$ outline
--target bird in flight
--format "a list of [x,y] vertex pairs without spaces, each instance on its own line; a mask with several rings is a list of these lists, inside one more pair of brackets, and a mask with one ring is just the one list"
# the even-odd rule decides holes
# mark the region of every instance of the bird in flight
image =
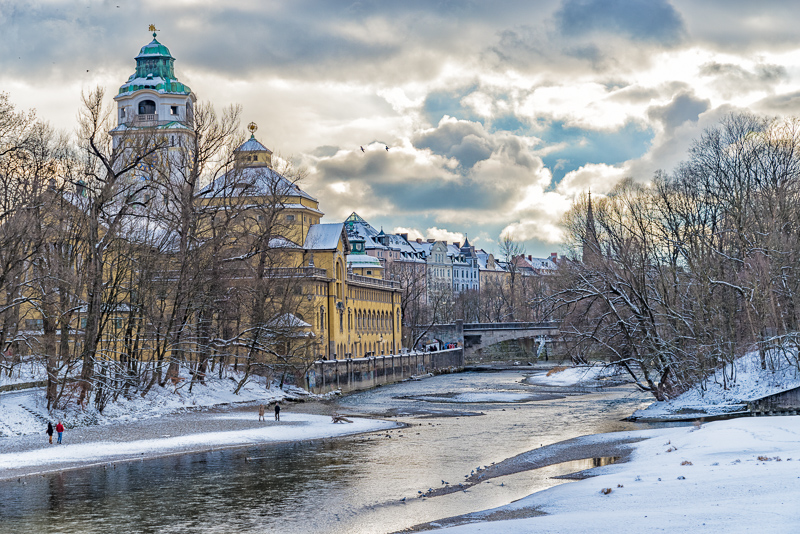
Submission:
[[388,144],[387,146],[385,146],[386,151],[390,151],[389,150]]
[[360,146],[360,148],[363,154],[365,152],[365,148],[364,150],[363,146]]

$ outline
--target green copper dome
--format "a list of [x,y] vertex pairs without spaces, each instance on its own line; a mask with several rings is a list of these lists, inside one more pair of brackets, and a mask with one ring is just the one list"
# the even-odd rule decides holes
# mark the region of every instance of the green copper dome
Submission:
[[141,48],[139,54],[135,57],[136,63],[136,71],[120,89],[119,93],[133,92],[142,89],[151,89],[167,93],[190,94],[192,89],[177,81],[174,72],[174,58],[167,47],[158,42],[154,32],[152,41]]
[[138,63],[139,59],[144,57],[161,56],[170,58],[174,60],[168,48],[159,42],[157,41],[155,32],[153,35],[154,39],[149,43],[141,48],[139,54],[136,58]]

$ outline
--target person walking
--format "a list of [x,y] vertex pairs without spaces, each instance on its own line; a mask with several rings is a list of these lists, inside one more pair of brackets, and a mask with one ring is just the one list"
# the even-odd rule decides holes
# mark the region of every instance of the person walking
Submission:
[[265,408],[264,404],[260,404],[259,407],[258,413],[259,417],[259,421],[264,421],[265,409]]
[[48,422],[46,433],[48,435],[49,439],[49,444],[52,444],[52,440],[54,431],[53,426],[51,422]]
[[276,402],[274,410],[275,412],[275,419],[276,421],[280,421],[280,413],[281,407],[280,409],[280,404]]
[[58,444],[62,444],[62,436],[64,431],[64,427],[61,421],[59,420],[55,428],[55,429],[58,434],[57,442]]

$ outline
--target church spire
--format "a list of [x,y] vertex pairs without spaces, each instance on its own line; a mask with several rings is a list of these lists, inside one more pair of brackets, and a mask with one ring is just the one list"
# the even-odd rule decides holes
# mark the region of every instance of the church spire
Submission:
[[600,253],[600,246],[596,231],[591,195],[591,190],[588,193],[588,202],[586,214],[586,226],[583,241],[583,253],[582,255],[585,262],[590,255],[596,255]]

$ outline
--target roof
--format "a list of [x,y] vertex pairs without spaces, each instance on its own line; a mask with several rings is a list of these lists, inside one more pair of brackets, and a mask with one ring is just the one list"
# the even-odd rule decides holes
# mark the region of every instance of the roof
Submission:
[[174,58],[167,47],[157,41],[155,32],[153,40],[141,48],[139,54],[135,57],[136,63],[136,72],[120,87],[118,95],[129,93],[145,89],[150,89],[162,93],[168,93],[186,95],[191,95],[191,89],[176,79],[174,72]]
[[240,197],[244,196],[261,197],[276,194],[283,196],[299,196],[316,202],[317,200],[301,189],[284,176],[265,165],[255,165],[235,169],[226,173],[215,180],[200,193],[208,197],[229,197],[233,196]]
[[139,53],[136,57],[136,59],[142,58],[159,57],[165,57],[174,59],[171,54],[168,48],[156,40],[156,33],[153,33],[153,40],[149,43],[141,48]]
[[333,250],[337,248],[343,233],[344,227],[344,223],[330,223],[326,224],[310,225],[303,248],[310,250]]
[[268,323],[269,326],[275,328],[304,328],[311,327],[311,325],[293,314],[289,313],[285,313],[272,319]]
[[369,268],[382,269],[383,267],[379,259],[375,257],[362,254],[348,254],[346,257],[346,263],[354,268]]
[[238,147],[235,151],[238,152],[267,152],[272,154],[272,151],[266,148],[263,144],[256,140],[253,134],[251,134],[251,137],[244,143]]

